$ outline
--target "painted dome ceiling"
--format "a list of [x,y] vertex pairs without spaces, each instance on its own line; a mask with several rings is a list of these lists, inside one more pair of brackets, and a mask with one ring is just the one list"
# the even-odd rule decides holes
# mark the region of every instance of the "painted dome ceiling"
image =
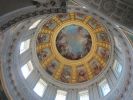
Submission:
[[42,67],[45,71],[45,73],[49,74],[51,77],[59,81],[66,83],[72,83],[70,84],[85,82],[91,80],[95,77],[99,75],[104,70],[105,70],[108,64],[110,58],[111,52],[111,44],[110,37],[108,34],[108,32],[104,26],[95,19],[93,17],[85,15],[86,14],[76,13],[69,13],[65,14],[59,14],[53,17],[46,22],[41,28],[37,35],[36,48],[37,56]]

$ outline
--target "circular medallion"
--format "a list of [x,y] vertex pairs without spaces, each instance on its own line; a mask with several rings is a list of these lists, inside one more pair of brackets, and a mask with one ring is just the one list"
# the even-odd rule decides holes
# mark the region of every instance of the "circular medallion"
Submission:
[[76,25],[72,24],[74,25],[70,25],[63,28],[59,33],[56,39],[56,45],[57,49],[62,56],[70,60],[78,60],[82,58],[90,51],[92,43],[91,38],[91,37],[88,31],[81,26]]

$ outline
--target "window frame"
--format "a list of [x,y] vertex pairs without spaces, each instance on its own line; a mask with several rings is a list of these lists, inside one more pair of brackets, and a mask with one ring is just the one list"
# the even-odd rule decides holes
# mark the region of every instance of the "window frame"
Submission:
[[115,37],[114,36],[115,44],[117,45],[115,45],[118,50],[121,51],[121,47],[120,43],[119,43],[117,38]]
[[[30,75],[34,68],[33,69],[33,65],[30,59],[28,62],[21,67],[21,71],[24,78],[27,79],[29,75]],[[24,71],[28,71],[29,72],[24,72]]]
[[[45,92],[47,87],[47,83],[41,78],[40,78],[34,87],[33,90],[39,97],[43,97],[43,96]],[[41,92],[37,90],[41,89]]]
[[[123,67],[121,63],[117,62],[119,61],[117,60],[114,61],[113,70],[117,78],[121,75]],[[120,73],[118,70],[120,66]]]
[[[59,90],[58,89],[55,97],[55,100],[62,100],[66,100],[67,96],[67,91]],[[63,99],[61,97],[62,96],[64,96]],[[61,95],[61,94],[62,94],[63,95]],[[59,96],[60,96],[60,97],[59,97]]]
[[19,53],[21,54],[28,50],[30,47],[30,43],[31,39],[27,39],[27,40],[22,41],[20,45],[20,48]]
[[[101,96],[104,96],[108,95],[111,90],[109,83],[108,83],[107,79],[103,79],[103,80],[99,82],[98,86],[99,90]],[[106,91],[108,92],[104,92],[104,90],[107,90],[105,88],[109,89]],[[103,86],[104,84],[104,88]]]
[[[89,91],[87,90],[83,90],[78,93],[79,95],[79,100],[90,100],[89,93]],[[82,99],[80,98],[84,96],[88,97],[86,99],[82,98]]]

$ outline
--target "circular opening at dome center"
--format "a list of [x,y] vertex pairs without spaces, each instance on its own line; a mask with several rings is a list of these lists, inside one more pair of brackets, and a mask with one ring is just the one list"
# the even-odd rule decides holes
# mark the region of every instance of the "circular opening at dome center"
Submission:
[[78,60],[86,56],[89,52],[91,48],[92,44],[92,42],[90,34],[86,29],[81,26],[72,24],[72,25],[67,26],[62,29],[61,30],[58,34],[58,35],[56,39],[56,46],[58,51],[61,55],[67,59],[72,60]]

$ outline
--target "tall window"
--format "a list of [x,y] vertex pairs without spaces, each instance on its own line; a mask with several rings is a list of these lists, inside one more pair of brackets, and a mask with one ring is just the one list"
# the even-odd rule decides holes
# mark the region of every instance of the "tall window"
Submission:
[[22,73],[25,79],[29,76],[33,69],[33,66],[30,60],[29,62],[28,60],[27,64],[26,64],[23,66],[21,68]]
[[21,41],[20,50],[20,54],[21,54],[27,50],[29,49],[30,41],[30,39],[29,39],[27,40],[26,40],[22,42]]
[[33,90],[35,93],[41,97],[42,97],[47,87],[47,85],[41,78],[37,83]]
[[89,95],[88,90],[83,91],[79,92],[79,94],[80,100],[89,100]]
[[66,93],[66,91],[58,90],[57,91],[57,92],[55,100],[66,100],[67,91]]
[[29,27],[29,30],[36,28],[41,21],[41,19],[40,19],[36,21]]
[[116,59],[114,63],[113,69],[117,77],[121,74],[122,70],[122,66]]
[[100,93],[104,96],[105,96],[110,92],[110,88],[108,83],[106,79],[105,79],[99,83],[99,85]]

